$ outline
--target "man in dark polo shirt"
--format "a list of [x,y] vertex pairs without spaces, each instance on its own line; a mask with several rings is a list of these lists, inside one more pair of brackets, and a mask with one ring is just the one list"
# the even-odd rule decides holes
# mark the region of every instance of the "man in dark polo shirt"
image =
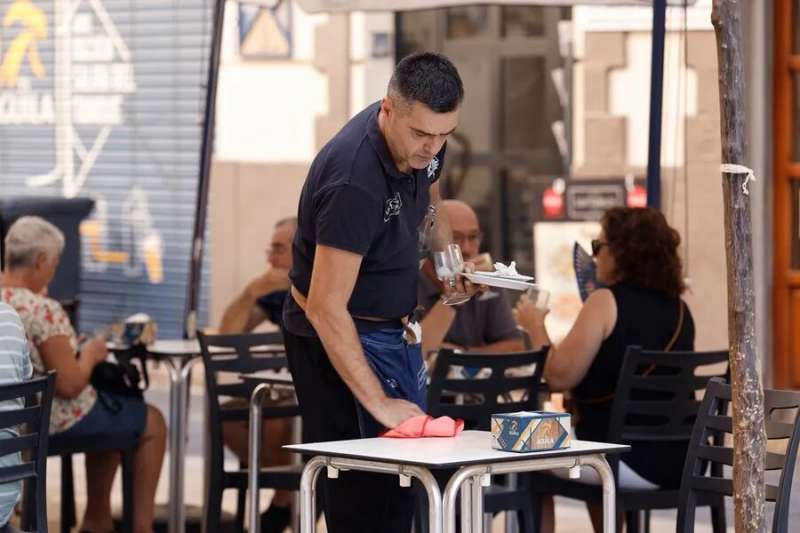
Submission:
[[[301,194],[298,212],[298,228],[293,244],[292,288],[284,306],[284,338],[303,420],[303,437],[306,442],[375,437],[386,428],[393,428],[409,418],[424,413],[426,374],[419,344],[408,344],[403,335],[403,321],[416,307],[418,263],[418,228],[430,206],[440,202],[437,180],[441,173],[446,140],[456,127],[464,88],[454,65],[442,55],[425,53],[409,56],[399,62],[391,79],[386,97],[359,113],[332,138],[314,159]],[[337,480],[322,480],[322,503],[330,533],[410,532],[413,509],[411,490],[400,488],[396,476],[342,471]],[[443,218],[439,216],[434,247],[439,249],[451,238]]]

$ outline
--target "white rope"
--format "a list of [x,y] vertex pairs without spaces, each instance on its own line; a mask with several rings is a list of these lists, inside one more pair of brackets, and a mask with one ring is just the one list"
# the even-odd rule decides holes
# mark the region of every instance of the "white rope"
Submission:
[[725,163],[721,165],[720,169],[723,174],[747,174],[746,178],[742,185],[742,193],[749,196],[748,182],[752,181],[756,181],[754,171],[750,168],[742,165]]

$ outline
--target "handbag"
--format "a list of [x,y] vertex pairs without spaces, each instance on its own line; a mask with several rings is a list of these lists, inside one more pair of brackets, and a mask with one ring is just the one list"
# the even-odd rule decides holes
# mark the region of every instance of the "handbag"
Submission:
[[[101,392],[105,392],[134,398],[143,399],[143,391],[149,386],[149,379],[142,354],[137,349],[137,345],[128,350],[114,354],[117,362],[109,361],[103,361],[97,364],[93,370],[89,381],[95,389]],[[144,371],[144,384],[142,387],[142,373],[133,362],[134,357],[138,357]]]

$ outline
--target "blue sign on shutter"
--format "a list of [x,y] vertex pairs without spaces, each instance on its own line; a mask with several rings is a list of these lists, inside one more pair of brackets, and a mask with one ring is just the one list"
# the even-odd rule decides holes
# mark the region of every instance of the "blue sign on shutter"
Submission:
[[[204,0],[173,2],[161,0],[100,0],[94,1],[14,0],[0,2],[0,103],[0,196],[5,199],[20,196],[91,197],[97,207],[81,227],[83,263],[80,297],[80,327],[85,332],[138,312],[148,313],[159,323],[161,337],[181,336],[196,197],[209,43],[211,35],[211,2]],[[205,323],[206,302],[203,298],[201,323]]]

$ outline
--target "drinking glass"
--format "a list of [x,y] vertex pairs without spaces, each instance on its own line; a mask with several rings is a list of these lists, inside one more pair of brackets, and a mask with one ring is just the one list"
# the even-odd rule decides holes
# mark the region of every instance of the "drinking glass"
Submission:
[[[437,278],[443,282],[449,289],[454,290],[457,285],[457,276],[464,270],[464,262],[460,247],[456,244],[449,244],[443,251],[433,251],[433,260]],[[457,305],[466,302],[470,297],[463,293],[453,293],[442,298],[442,302],[447,305]]]
[[533,287],[527,290],[526,294],[530,301],[534,304],[537,309],[544,310],[548,309],[548,304],[550,295],[549,291],[542,289]]

